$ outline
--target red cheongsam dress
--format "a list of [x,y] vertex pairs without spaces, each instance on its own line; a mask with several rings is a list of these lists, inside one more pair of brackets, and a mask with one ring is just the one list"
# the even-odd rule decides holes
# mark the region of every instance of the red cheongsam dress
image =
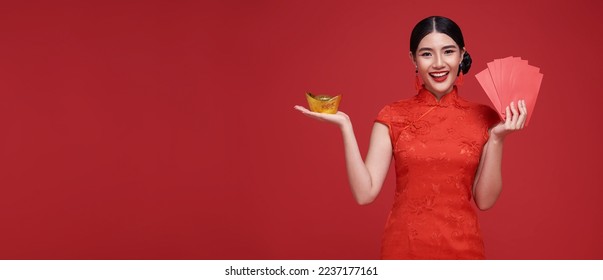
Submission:
[[467,101],[458,96],[457,87],[438,101],[435,96],[424,88],[414,97],[385,106],[378,115],[376,121],[387,125],[389,129],[395,162],[396,184],[395,199],[387,220],[382,238],[381,259],[485,259],[484,247],[475,209],[472,205],[472,188],[483,147],[488,138],[488,129],[501,121],[496,112],[489,107]]

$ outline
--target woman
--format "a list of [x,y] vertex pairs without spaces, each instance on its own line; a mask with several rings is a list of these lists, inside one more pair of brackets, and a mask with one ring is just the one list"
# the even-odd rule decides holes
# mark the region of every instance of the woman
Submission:
[[347,172],[353,195],[359,204],[370,204],[377,196],[385,179],[392,157],[395,159],[396,181],[395,200],[387,220],[382,240],[381,257],[387,259],[485,259],[483,243],[476,214],[471,204],[472,197],[479,209],[486,210],[494,205],[502,189],[501,169],[503,142],[509,133],[523,128],[527,115],[526,102],[511,103],[506,108],[506,118],[502,123],[496,112],[487,106],[469,102],[458,96],[456,84],[470,68],[471,59],[465,48],[464,40],[460,29],[456,23],[444,17],[433,16],[420,21],[411,32],[409,56],[415,68],[418,94],[412,98],[387,105],[379,113],[373,128],[368,152],[365,161],[361,157],[350,119],[345,113],[329,114],[316,113],[299,106],[294,107],[308,116],[337,124],[341,130],[344,142]]

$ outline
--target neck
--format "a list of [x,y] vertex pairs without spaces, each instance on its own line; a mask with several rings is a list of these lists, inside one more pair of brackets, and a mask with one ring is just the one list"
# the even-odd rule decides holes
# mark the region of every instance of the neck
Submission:
[[438,101],[439,101],[446,95],[453,91],[454,87],[455,86],[451,86],[447,91],[443,92],[437,92],[432,89],[425,87],[429,93],[433,95],[436,99]]

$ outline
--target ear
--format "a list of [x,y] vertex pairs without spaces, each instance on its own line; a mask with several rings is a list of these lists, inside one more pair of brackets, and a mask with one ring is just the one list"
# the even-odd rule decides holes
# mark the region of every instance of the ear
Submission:
[[466,53],[466,49],[464,46],[461,52],[461,60],[463,58],[465,53]]
[[417,67],[417,64],[414,56],[412,52],[410,50],[409,52],[409,58],[415,67]]

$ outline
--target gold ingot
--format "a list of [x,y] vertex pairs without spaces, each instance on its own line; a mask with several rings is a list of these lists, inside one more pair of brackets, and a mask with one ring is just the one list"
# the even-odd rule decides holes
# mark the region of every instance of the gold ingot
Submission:
[[333,97],[328,95],[315,95],[307,91],[306,96],[310,110],[314,112],[334,114],[338,111],[338,107],[340,103],[341,99],[341,94]]

